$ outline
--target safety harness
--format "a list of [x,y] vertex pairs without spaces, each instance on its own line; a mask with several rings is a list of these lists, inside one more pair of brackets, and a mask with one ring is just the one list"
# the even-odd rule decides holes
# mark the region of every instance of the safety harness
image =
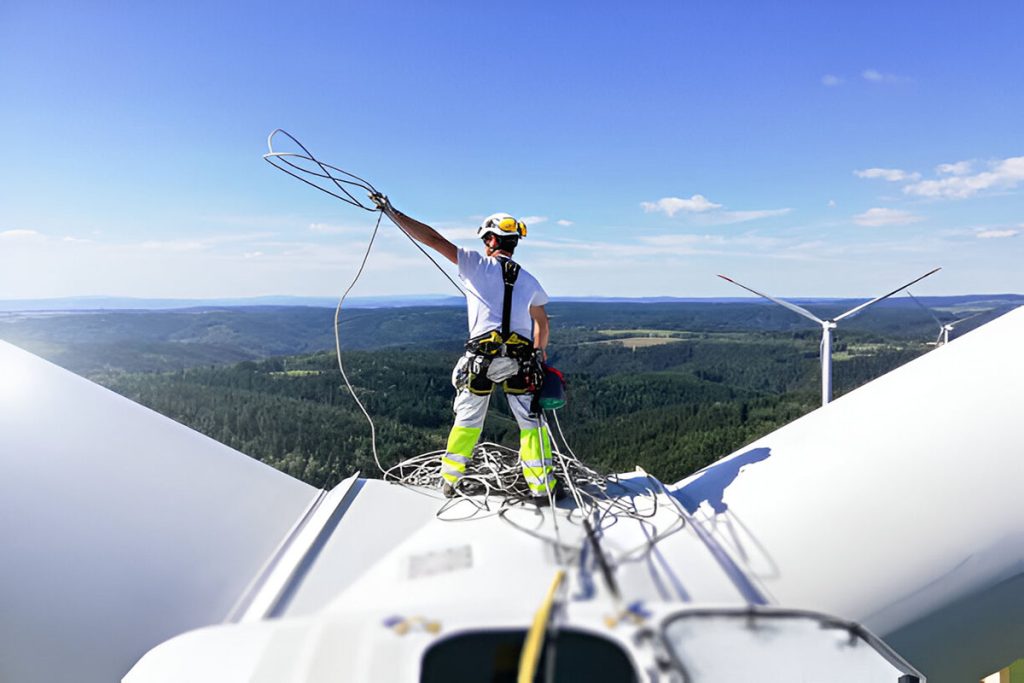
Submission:
[[507,394],[533,393],[539,388],[541,378],[532,340],[522,336],[511,329],[511,319],[514,288],[521,269],[520,265],[507,258],[500,258],[504,288],[501,327],[470,339],[466,344],[467,358],[456,370],[453,380],[457,387],[467,385],[472,393],[489,394],[492,382],[503,383]]
[[488,357],[508,357],[523,361],[528,359],[533,353],[532,339],[526,338],[511,330],[511,317],[514,287],[521,269],[519,264],[507,258],[500,258],[504,288],[501,327],[470,339],[465,348],[472,353]]
[[510,337],[511,313],[513,289],[521,269],[520,265],[510,259],[506,258],[501,260],[504,286],[504,291],[501,334],[503,341],[507,342]]

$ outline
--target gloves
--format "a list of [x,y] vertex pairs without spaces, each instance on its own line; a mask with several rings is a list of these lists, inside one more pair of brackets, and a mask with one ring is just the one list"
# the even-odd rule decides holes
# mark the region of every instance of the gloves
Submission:
[[531,392],[538,394],[543,384],[544,376],[544,370],[543,351],[540,349],[534,349],[532,356],[529,363],[529,370],[527,376]]
[[392,208],[387,196],[383,194],[375,192],[370,194],[369,198],[376,206],[380,210],[385,212]]

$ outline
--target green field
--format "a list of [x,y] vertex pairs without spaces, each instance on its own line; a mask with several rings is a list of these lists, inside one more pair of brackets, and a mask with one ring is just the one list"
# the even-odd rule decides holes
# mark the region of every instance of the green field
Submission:
[[634,337],[673,338],[686,338],[700,335],[698,333],[682,330],[648,329],[606,329],[604,330],[597,330],[598,334],[617,337],[623,335]]
[[647,336],[643,337],[625,337],[612,339],[604,341],[589,342],[595,344],[618,345],[632,349],[663,345],[681,341],[681,339],[665,336]]

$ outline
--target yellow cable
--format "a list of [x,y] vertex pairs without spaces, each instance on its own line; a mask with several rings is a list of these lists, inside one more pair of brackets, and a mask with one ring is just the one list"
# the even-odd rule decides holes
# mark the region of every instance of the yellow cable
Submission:
[[547,594],[535,615],[520,656],[517,683],[532,683],[539,661],[546,631],[549,622],[551,610],[558,590],[565,576],[565,570],[559,570],[556,574]]

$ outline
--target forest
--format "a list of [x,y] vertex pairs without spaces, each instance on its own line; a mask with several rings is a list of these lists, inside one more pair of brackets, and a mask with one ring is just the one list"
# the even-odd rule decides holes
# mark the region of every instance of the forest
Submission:
[[[677,480],[816,408],[820,401],[819,329],[787,311],[759,303],[613,303],[571,302],[550,305],[553,331],[549,362],[567,374],[569,404],[556,414],[569,446],[591,467],[607,473],[628,471],[639,465],[667,482]],[[190,427],[318,487],[329,487],[355,472],[378,477],[368,425],[342,381],[334,349],[333,309],[296,307],[255,307],[143,311],[112,311],[0,316],[0,335]],[[346,310],[340,328],[343,362],[356,391],[373,418],[379,459],[384,466],[443,446],[451,418],[451,367],[462,352],[466,313],[456,306]],[[840,327],[833,346],[835,392],[838,396],[931,350],[933,321],[923,311],[905,306],[879,306],[877,310]],[[499,393],[495,393],[483,438],[515,446],[516,427]],[[843,302],[823,302],[815,312],[826,317],[849,307]],[[940,314],[954,316],[981,304],[965,302]],[[1001,312],[996,309],[970,322],[978,325]]]

